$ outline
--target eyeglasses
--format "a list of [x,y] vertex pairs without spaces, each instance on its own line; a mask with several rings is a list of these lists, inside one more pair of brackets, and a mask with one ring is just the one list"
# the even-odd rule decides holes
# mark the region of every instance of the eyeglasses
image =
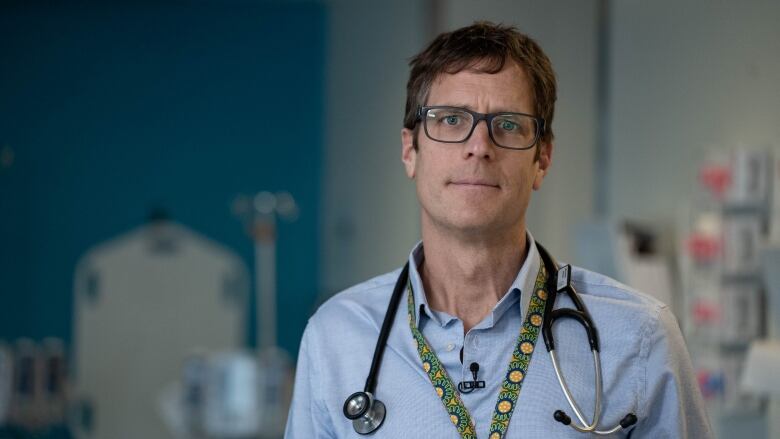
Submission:
[[437,106],[427,106],[418,108],[417,118],[421,120],[427,137],[435,141],[446,143],[462,143],[469,139],[478,123],[482,120],[486,121],[490,138],[497,146],[508,149],[523,150],[533,147],[543,133],[545,122],[542,118],[522,113],[504,112],[483,114],[459,107]]

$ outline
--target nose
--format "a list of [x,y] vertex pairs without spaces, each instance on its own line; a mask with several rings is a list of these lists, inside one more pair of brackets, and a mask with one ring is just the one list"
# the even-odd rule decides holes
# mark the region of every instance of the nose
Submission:
[[490,136],[488,124],[486,120],[479,120],[476,125],[470,137],[467,139],[463,153],[465,158],[475,157],[489,160],[494,158],[496,147]]

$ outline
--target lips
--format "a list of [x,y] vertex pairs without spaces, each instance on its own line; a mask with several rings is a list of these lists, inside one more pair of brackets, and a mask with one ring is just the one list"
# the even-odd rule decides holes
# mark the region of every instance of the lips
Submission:
[[468,187],[472,187],[479,188],[477,187],[499,188],[499,185],[488,180],[480,179],[457,179],[449,182],[449,184],[454,185]]

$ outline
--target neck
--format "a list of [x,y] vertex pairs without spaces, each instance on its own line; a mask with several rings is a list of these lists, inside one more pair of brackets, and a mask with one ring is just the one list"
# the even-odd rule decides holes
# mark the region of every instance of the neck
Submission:
[[498,236],[492,236],[488,239],[462,239],[423,228],[424,260],[420,272],[429,305],[434,310],[446,312],[459,318],[463,322],[465,334],[491,312],[500,299],[504,296],[514,280],[527,255],[527,243],[525,227],[521,227]]

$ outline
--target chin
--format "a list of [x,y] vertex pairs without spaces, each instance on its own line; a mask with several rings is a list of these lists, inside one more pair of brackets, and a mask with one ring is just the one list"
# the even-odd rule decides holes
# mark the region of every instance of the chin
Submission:
[[432,209],[422,208],[422,223],[425,228],[425,224],[436,229],[456,236],[467,237],[472,237],[504,235],[509,231],[522,227],[522,217],[507,215],[507,208],[492,204],[483,208],[477,208],[473,205],[465,205],[461,203],[451,203],[446,208],[442,206],[436,206]]
[[464,236],[471,236],[475,237],[492,235],[497,233],[504,228],[499,221],[489,220],[483,216],[476,218],[453,218],[445,222],[447,229],[457,234]]

